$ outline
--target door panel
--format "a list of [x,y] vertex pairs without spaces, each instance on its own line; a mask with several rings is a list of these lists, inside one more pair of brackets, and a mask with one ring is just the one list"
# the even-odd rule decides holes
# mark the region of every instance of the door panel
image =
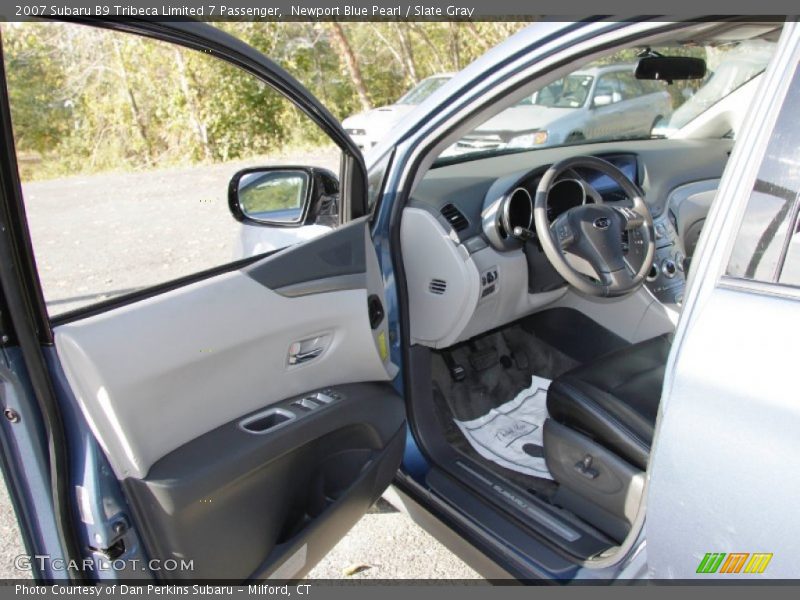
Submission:
[[386,306],[378,264],[365,219],[359,219],[322,237],[262,259],[246,267],[54,328],[56,349],[71,388],[87,420],[127,492],[151,557],[194,559],[194,570],[169,576],[239,580],[265,577],[278,567],[280,577],[293,577],[314,565],[383,491],[399,465],[405,440],[403,401],[388,383],[398,369],[387,359],[387,320],[375,306]]
[[[295,404],[302,396],[287,399],[277,405],[298,415],[291,423],[260,434],[243,429],[239,418],[191,441],[159,460],[144,479],[128,478],[124,483],[152,557],[160,559],[194,559],[194,570],[174,573],[176,577],[222,579],[240,581],[266,577],[305,546],[295,564],[278,573],[278,577],[296,577],[317,562],[377,499],[393,477],[404,447],[404,404],[389,384],[352,384],[333,387],[339,399],[311,410],[297,408]],[[321,520],[334,522],[321,526]]]

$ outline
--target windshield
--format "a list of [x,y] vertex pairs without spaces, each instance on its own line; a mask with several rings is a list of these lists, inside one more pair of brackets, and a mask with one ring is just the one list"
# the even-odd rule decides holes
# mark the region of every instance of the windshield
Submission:
[[399,99],[395,104],[415,105],[419,104],[436,91],[440,87],[446,83],[451,77],[433,77],[424,80]]
[[554,108],[580,108],[585,104],[594,78],[588,75],[573,74],[552,83],[533,95],[523,100],[519,105],[532,104]]
[[[749,104],[749,88],[742,91],[736,98],[715,110],[721,100],[728,97],[762,72],[774,53],[775,43],[761,40],[726,41],[705,45],[696,43],[647,48],[628,48],[585,65],[537,90],[533,90],[518,103],[490,118],[464,136],[440,155],[438,164],[464,160],[474,157],[574,144],[668,137],[701,114],[707,113],[703,126],[692,137],[721,138],[734,134]],[[706,62],[707,74],[702,80],[637,80],[634,67],[643,51],[667,56],[702,58]]]
[[714,70],[707,75],[705,84],[676,110],[668,121],[668,130],[662,133],[667,136],[670,130],[675,130],[679,129],[698,117],[720,101],[731,94],[762,73],[766,67],[774,51],[774,44],[760,42],[742,43],[736,50],[728,53]]

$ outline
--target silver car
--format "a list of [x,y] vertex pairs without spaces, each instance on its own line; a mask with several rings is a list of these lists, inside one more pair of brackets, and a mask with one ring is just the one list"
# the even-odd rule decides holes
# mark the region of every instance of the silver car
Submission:
[[489,148],[533,148],[627,136],[634,138],[649,135],[654,125],[671,114],[672,106],[670,96],[662,82],[637,80],[634,74],[634,65],[617,64],[589,68],[574,72],[552,83],[491,119],[460,140],[448,153],[456,153]]
[[378,143],[399,120],[453,77],[453,73],[440,73],[424,79],[392,104],[375,108],[349,116],[342,121],[342,126],[363,153],[367,151]]

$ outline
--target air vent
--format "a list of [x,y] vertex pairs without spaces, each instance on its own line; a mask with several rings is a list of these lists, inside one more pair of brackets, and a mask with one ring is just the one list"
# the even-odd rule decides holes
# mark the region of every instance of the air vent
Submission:
[[447,204],[441,209],[441,213],[450,224],[456,231],[461,231],[469,226],[469,224],[466,218],[454,204]]
[[441,295],[445,293],[447,285],[446,281],[439,279],[432,279],[429,285],[429,291],[434,294]]

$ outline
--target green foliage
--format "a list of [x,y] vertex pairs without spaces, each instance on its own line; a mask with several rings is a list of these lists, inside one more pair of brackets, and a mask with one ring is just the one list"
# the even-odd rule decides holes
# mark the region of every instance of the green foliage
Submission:
[[[2,23],[2,32],[16,143],[24,180],[114,170],[133,170],[201,162],[214,162],[330,144],[328,138],[311,120],[277,92],[230,65],[209,56],[136,36],[68,23]],[[458,70],[525,24],[521,23],[380,23],[346,23],[342,25],[359,64],[369,99],[375,106],[392,103],[419,80],[438,72]],[[291,22],[287,23],[233,22],[219,25],[267,55],[305,84],[340,119],[363,109],[355,85],[327,23]]]
[[68,133],[71,104],[65,94],[55,94],[54,90],[63,90],[65,86],[64,72],[60,54],[51,47],[50,31],[36,30],[16,24],[6,24],[4,28],[3,41],[10,99],[14,114],[18,145],[29,152],[42,153],[53,147]]

